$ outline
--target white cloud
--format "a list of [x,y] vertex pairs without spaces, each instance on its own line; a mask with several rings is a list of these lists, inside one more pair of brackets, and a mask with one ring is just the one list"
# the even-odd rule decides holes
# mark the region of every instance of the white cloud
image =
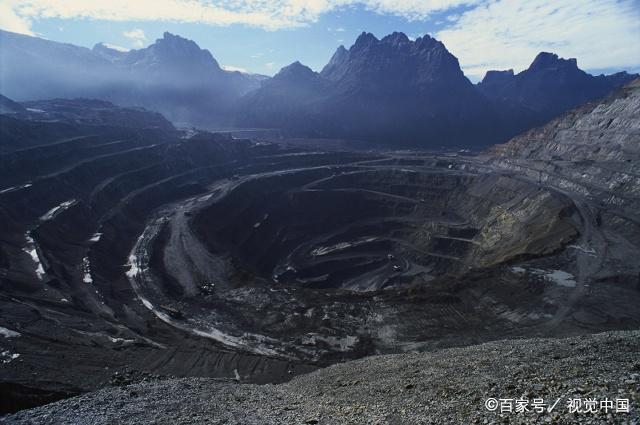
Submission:
[[421,20],[425,19],[435,12],[441,11],[445,11],[452,8],[465,5],[469,6],[481,3],[482,0],[367,0],[352,2],[362,4],[369,9],[379,13],[391,14],[403,17],[409,20]]
[[122,46],[121,46],[108,43],[102,43],[102,45],[110,49],[115,50],[121,52],[127,52],[131,50],[127,48]]
[[146,40],[145,32],[141,29],[134,29],[122,32],[123,36],[131,40],[132,46],[139,48],[143,47]]
[[10,4],[0,2],[0,28],[12,32],[30,35],[34,35],[31,29],[31,24],[29,19],[19,16],[14,11]]
[[247,69],[230,65],[221,65],[221,68],[227,71],[231,71],[232,72],[237,71],[243,73],[249,73],[249,71]]
[[504,69],[513,68],[517,72],[527,68],[537,53],[541,51],[551,51],[565,58],[574,57],[578,59],[578,65],[583,69],[626,68],[637,67],[640,63],[640,7],[636,0],[531,0],[525,1],[493,0],[462,14],[452,26],[437,33],[436,37],[442,41],[452,53],[458,57],[466,74],[476,78],[481,77],[488,69]]
[[[0,0],[0,28],[31,34],[31,22],[48,18],[70,19],[97,19],[111,21],[158,21],[215,25],[222,26],[238,24],[272,30],[304,26],[316,22],[324,14],[357,5],[375,13],[399,16],[409,20],[423,20],[437,12],[450,11],[450,15],[441,19],[443,27],[436,35],[459,59],[466,73],[477,78],[487,70],[513,68],[518,71],[527,67],[537,53],[543,50],[552,51],[564,57],[577,57],[582,68],[589,69],[638,67],[640,62],[640,6],[637,0],[336,0],[75,0]],[[134,47],[141,47],[146,39],[140,29],[140,35],[127,31]],[[465,11],[451,9],[465,5]],[[261,57],[260,53],[250,56],[256,60]],[[331,28],[330,31],[341,32],[342,28]]]
[[270,70],[273,70],[274,69],[276,64],[273,62],[269,62],[265,64],[265,67]]
[[317,21],[321,15],[333,11],[352,5],[359,5],[369,10],[383,14],[392,14],[404,17],[410,20],[423,19],[435,12],[466,4],[473,4],[481,0],[276,0],[272,1],[260,0],[226,0],[215,3],[207,0],[75,0],[0,0],[12,14],[22,20],[55,18],[64,19],[97,19],[113,21],[165,21],[189,23],[201,23],[222,26],[236,24],[240,24],[272,30],[303,26]]

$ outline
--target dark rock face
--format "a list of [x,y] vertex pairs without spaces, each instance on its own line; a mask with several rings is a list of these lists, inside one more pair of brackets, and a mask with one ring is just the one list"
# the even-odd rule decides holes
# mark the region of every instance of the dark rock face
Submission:
[[491,70],[487,72],[484,78],[481,83],[483,89],[490,90],[496,90],[500,89],[505,85],[511,82],[514,76],[514,71],[511,69],[505,71]]
[[583,274],[598,282],[613,282],[631,290],[638,290],[637,282],[639,273],[637,259],[640,254],[640,171],[637,167],[640,163],[640,78],[605,98],[572,110],[542,127],[534,129],[514,138],[506,144],[493,147],[485,158],[492,166],[518,173],[546,185],[551,185],[566,193],[574,193],[585,227],[584,241],[575,245],[586,250],[582,262]]
[[640,193],[640,182],[638,166],[640,162],[640,78],[598,102],[591,103],[570,111],[542,127],[530,130],[505,144],[492,148],[491,153],[496,155],[492,161],[504,167],[521,170],[525,162],[529,174],[553,181],[558,185],[573,190],[598,203],[601,209],[598,221],[606,223],[623,233],[632,244],[640,244],[640,228],[636,213],[640,208],[638,197]]
[[286,67],[271,81],[247,96],[239,109],[238,123],[245,126],[278,127],[300,134],[324,137],[339,137],[368,140],[390,145],[415,145],[425,147],[484,146],[505,141],[519,133],[542,123],[575,106],[602,96],[634,77],[625,73],[594,77],[580,70],[575,59],[562,59],[552,53],[540,53],[527,70],[515,75],[513,71],[489,71],[482,82],[474,87],[464,75],[457,60],[442,43],[428,36],[411,41],[405,34],[396,32],[379,40],[370,33],[362,33],[348,50],[340,46],[324,69],[318,74],[298,63]]
[[120,105],[145,107],[162,113],[174,122],[207,125],[219,125],[231,122],[232,104],[238,97],[258,87],[260,79],[254,76],[222,70],[210,52],[201,49],[193,41],[168,33],[147,48],[123,52],[98,44],[92,50],[75,46],[7,32],[0,30],[0,42],[3,46],[0,59],[3,64],[0,74],[3,89],[8,96],[19,101],[54,98],[96,98],[111,101]]
[[378,91],[381,96],[398,89],[406,91],[416,89],[424,91],[436,88],[438,84],[447,84],[449,88],[462,87],[471,89],[471,85],[464,76],[455,57],[447,51],[443,44],[427,35],[411,42],[405,34],[396,32],[378,40],[370,33],[362,33],[349,50],[338,49],[329,63],[321,72],[322,76],[341,85],[367,90]]
[[578,68],[576,59],[563,59],[552,53],[542,52],[534,60],[528,69],[514,76],[513,70],[505,71],[489,71],[477,88],[489,98],[504,104],[514,104],[531,111],[528,126],[545,122],[554,117],[572,108],[605,95],[614,89],[634,79],[638,76],[625,73],[619,73],[608,76],[593,76],[583,71]]
[[241,126],[292,129],[301,129],[309,134],[321,136],[326,134],[337,124],[322,116],[323,101],[333,92],[333,88],[329,82],[298,61],[284,68],[271,79],[263,82],[260,89],[248,94],[241,102],[239,111],[241,117],[238,122]]
[[595,162],[614,161],[633,167],[640,161],[640,79],[637,79],[604,99],[570,111],[544,126],[534,129],[514,138],[506,144],[495,147],[492,151],[504,157],[534,160],[550,160],[591,161]]
[[398,145],[420,145],[433,147],[468,143],[482,144],[504,131],[495,125],[496,119],[491,111],[492,107],[463,75],[456,58],[447,51],[443,44],[427,36],[411,41],[403,33],[394,33],[380,40],[369,33],[363,33],[349,50],[341,46],[319,75],[307,70],[304,77],[292,74],[290,67],[301,68],[299,64],[285,68],[275,78],[273,84],[264,84],[262,88],[249,95],[240,113],[240,123],[245,125],[268,126],[278,114],[282,117],[279,121],[291,130],[318,135],[356,138]]
[[196,80],[191,83],[196,83],[202,80],[213,79],[224,72],[209,51],[201,49],[195,42],[170,33],[165,32],[162,39],[158,39],[155,43],[146,48],[132,51],[122,57],[121,61],[135,72],[139,70],[150,74],[150,78],[173,78],[178,76],[182,73],[184,77],[188,76]]
[[6,97],[7,96],[0,95],[0,114],[23,114],[27,112],[23,106],[16,102]]

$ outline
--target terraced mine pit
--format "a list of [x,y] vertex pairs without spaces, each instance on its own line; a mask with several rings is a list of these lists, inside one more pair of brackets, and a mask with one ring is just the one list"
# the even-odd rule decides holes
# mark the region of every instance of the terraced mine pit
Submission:
[[[566,197],[518,179],[490,174],[476,174],[441,166],[438,161],[428,157],[407,168],[395,157],[364,158],[351,154],[283,153],[269,158],[268,172],[254,168],[212,182],[204,193],[158,210],[130,253],[128,276],[141,302],[167,324],[228,345],[260,354],[313,361],[327,361],[366,354],[372,350],[393,350],[410,340],[412,346],[448,331],[437,326],[442,315],[455,314],[460,300],[442,280],[474,273],[520,257],[537,256],[557,251],[577,236],[572,204]],[[419,297],[397,297],[400,288],[421,288],[434,297],[433,308],[423,309]],[[396,325],[397,316],[408,311],[431,330]],[[380,332],[376,324],[393,323]],[[457,328],[453,339],[462,336]],[[322,160],[332,165],[317,165]]]
[[2,282],[0,356],[8,411],[97,387],[125,368],[167,375],[220,377],[252,382],[277,382],[324,365],[372,354],[422,350],[515,336],[580,334],[586,331],[637,326],[637,291],[610,284],[594,300],[583,296],[592,269],[590,245],[600,234],[591,224],[595,218],[570,193],[472,157],[441,156],[418,152],[318,151],[236,139],[226,136],[169,130],[57,123],[29,123],[2,117],[16,139],[8,139],[0,159],[0,278]]
[[272,286],[297,284],[303,287],[348,289],[356,291],[371,291],[399,286],[417,281],[426,282],[437,276],[458,275],[473,269],[495,265],[521,255],[532,255],[555,251],[577,233],[568,217],[573,213],[571,203],[559,195],[518,180],[494,175],[479,175],[445,169],[429,164],[406,168],[373,160],[342,166],[324,167],[251,177],[239,183],[224,197],[208,204],[194,215],[195,230],[213,251],[223,254],[227,252],[245,269],[268,280]]

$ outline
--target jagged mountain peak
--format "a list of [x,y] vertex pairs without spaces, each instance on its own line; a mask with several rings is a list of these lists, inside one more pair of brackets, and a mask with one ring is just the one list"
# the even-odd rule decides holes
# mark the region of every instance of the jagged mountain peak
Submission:
[[483,84],[500,82],[501,83],[509,80],[515,76],[513,69],[509,69],[507,70],[491,70],[487,71],[481,83]]
[[309,66],[304,65],[298,61],[296,61],[282,68],[273,78],[277,80],[290,80],[294,79],[298,80],[305,79],[310,79],[318,77],[318,74],[308,67]]
[[357,38],[352,48],[357,47],[362,47],[376,43],[379,41],[372,33],[366,32],[363,31]]
[[531,64],[528,69],[529,71],[533,71],[557,69],[578,69],[577,62],[576,58],[571,58],[567,59],[561,58],[556,54],[547,52],[540,52]]
[[162,39],[157,39],[155,43],[149,47],[157,51],[168,55],[173,59],[196,59],[210,62],[213,66],[215,63],[215,68],[220,68],[218,63],[207,49],[201,49],[199,45],[193,41],[165,31]]
[[393,45],[403,44],[404,43],[409,43],[411,42],[407,35],[402,32],[393,32],[393,33],[386,36],[380,40],[381,42]]
[[165,31],[162,38],[157,39],[155,42],[156,45],[169,46],[174,48],[178,48],[186,50],[191,49],[189,50],[199,51],[201,50],[197,43],[192,40],[183,37],[178,35],[173,34],[169,32]]
[[136,68],[152,70],[152,72],[173,74],[178,73],[191,76],[191,78],[208,79],[225,72],[210,52],[205,49],[201,49],[199,45],[193,41],[165,31],[162,38],[157,39],[154,43],[145,48],[131,51],[123,61]]
[[[414,40],[410,39],[406,34],[402,32],[395,31],[392,33],[387,35],[380,39],[371,33],[366,32],[362,32],[358,37],[349,51],[362,49],[373,46],[389,46],[399,48],[416,48],[421,49],[438,47],[446,50],[444,44],[437,40],[426,34]],[[342,45],[337,49],[348,51]]]
[[634,78],[634,76],[627,74],[616,74],[609,76],[601,76],[595,77],[580,69],[575,58],[567,59],[561,58],[556,54],[548,52],[541,52],[534,59],[529,68],[517,74],[497,71],[489,71],[478,87],[485,96],[501,102],[505,101],[511,104],[518,104],[534,112],[535,118],[530,121],[532,125],[538,125],[572,108],[589,101],[598,98]]
[[401,32],[394,32],[379,40],[371,33],[363,32],[349,49],[338,48],[329,62],[322,70],[321,75],[331,81],[368,80],[370,84],[375,84],[376,80],[387,82],[391,80],[399,82],[409,80],[422,87],[434,81],[448,81],[457,86],[458,82],[453,82],[464,78],[457,59],[446,48],[442,43],[427,35],[413,41],[405,34]]

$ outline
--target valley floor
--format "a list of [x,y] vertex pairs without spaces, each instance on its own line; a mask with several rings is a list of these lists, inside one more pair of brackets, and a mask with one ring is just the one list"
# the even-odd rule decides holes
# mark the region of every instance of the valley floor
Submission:
[[[331,366],[277,385],[252,385],[206,378],[158,379],[149,378],[131,383],[126,380],[115,380],[113,385],[91,393],[0,418],[0,424],[192,424],[438,424],[533,423],[636,424],[640,419],[640,331],[624,331],[561,339],[537,339],[505,340],[467,347],[446,349],[424,353],[375,356]],[[516,399],[526,400],[526,412],[516,413]],[[569,402],[580,399],[577,413],[569,413]],[[628,412],[624,412],[624,400],[629,400]],[[501,409],[509,410],[510,405],[513,412],[499,413]],[[542,406],[542,413],[536,412],[536,406]]]

